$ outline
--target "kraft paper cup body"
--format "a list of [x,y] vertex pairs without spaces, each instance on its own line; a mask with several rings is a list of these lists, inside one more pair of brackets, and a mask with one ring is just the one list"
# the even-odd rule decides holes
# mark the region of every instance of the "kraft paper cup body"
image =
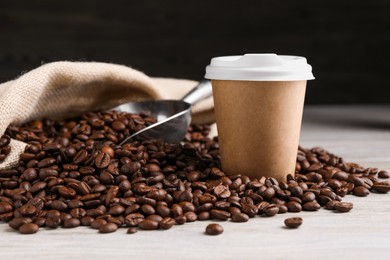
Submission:
[[[222,169],[228,174],[232,175],[239,174],[246,175],[251,178],[272,177],[280,181],[285,181],[288,174],[294,175],[298,148],[307,79],[311,79],[310,75],[296,77],[290,76],[291,80],[270,80],[270,77],[266,80],[254,79],[247,75],[244,80],[235,75],[236,79],[229,79],[213,78],[211,72],[205,76],[212,79],[214,101],[220,149]],[[252,62],[250,68],[255,67]],[[275,75],[272,79],[279,79]]]

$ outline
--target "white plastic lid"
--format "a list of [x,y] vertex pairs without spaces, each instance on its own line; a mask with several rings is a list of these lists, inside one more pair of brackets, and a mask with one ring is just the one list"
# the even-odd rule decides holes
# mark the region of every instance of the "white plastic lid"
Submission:
[[246,54],[242,56],[229,56],[217,57],[212,59],[210,65],[206,67],[206,73],[205,78],[209,79],[224,80],[237,80],[260,81],[288,81],[309,80],[314,79],[312,72],[312,67],[307,63],[306,58],[298,56],[293,56],[270,54]]

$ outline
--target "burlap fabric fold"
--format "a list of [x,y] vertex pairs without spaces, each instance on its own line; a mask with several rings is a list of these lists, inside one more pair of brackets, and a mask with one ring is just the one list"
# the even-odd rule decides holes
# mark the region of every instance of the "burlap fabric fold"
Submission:
[[[139,71],[122,65],[93,62],[70,62],[64,61],[45,64],[38,68],[24,74],[14,80],[0,84],[0,137],[10,124],[20,124],[34,119],[45,118],[64,118],[78,115],[86,111],[91,111],[99,109],[108,109],[125,102],[153,99],[179,99],[198,82],[188,80],[157,78],[151,78]],[[193,123],[208,123],[213,122],[213,102],[210,98],[200,102],[193,107]],[[0,169],[10,168],[17,164],[20,153],[24,151],[25,143],[15,140],[11,140],[11,152],[0,165]]]

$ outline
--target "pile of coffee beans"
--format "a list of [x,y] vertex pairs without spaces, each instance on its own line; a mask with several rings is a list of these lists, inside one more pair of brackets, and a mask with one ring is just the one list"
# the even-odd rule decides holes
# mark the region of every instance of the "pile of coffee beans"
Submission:
[[75,119],[58,121],[48,120],[33,121],[22,126],[10,126],[0,140],[1,154],[7,154],[10,137],[28,143],[16,169],[0,170],[0,220],[8,222],[10,227],[24,234],[36,233],[39,229],[72,228],[79,226],[88,226],[102,233],[114,232],[125,226],[129,235],[141,230],[164,230],[188,222],[210,220],[245,222],[257,216],[269,217],[287,212],[316,211],[322,207],[339,212],[347,212],[353,208],[352,203],[340,202],[345,195],[368,196],[370,192],[385,193],[390,192],[390,184],[378,178],[389,178],[389,173],[375,168],[365,168],[354,163],[349,163],[321,148],[305,149],[300,147],[297,155],[296,174],[281,182],[271,178],[251,179],[238,173],[228,176],[221,170],[218,139],[207,138],[210,128],[206,125],[192,125],[181,143],[171,144],[158,140],[134,141],[123,145],[119,145],[124,138],[156,121],[145,114],[130,114],[122,112],[108,111],[87,113]]

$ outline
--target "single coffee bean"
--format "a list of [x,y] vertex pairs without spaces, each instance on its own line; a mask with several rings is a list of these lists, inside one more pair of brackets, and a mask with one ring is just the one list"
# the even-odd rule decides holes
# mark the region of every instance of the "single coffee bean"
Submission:
[[55,164],[56,163],[56,159],[52,158],[46,158],[42,160],[38,163],[38,166],[37,164],[38,168],[44,168],[49,167]]
[[353,207],[353,203],[349,202],[339,202],[334,205],[334,209],[339,211],[340,212],[349,212]]
[[88,157],[88,153],[85,149],[81,150],[77,153],[73,159],[72,165],[73,164],[79,165],[85,161],[86,161],[87,157]]
[[299,203],[295,201],[291,201],[286,204],[286,205],[288,209],[289,212],[298,212],[302,211],[302,207],[300,203],[299,205]]
[[81,218],[80,221],[81,225],[84,226],[90,226],[91,224],[95,219],[89,216],[85,216]]
[[79,219],[77,218],[69,218],[71,219],[66,219],[63,224],[63,227],[66,228],[73,228],[79,226],[80,226],[81,223]]
[[40,227],[44,227],[46,222],[46,218],[40,217],[39,217],[35,219],[34,222],[36,224]]
[[170,215],[170,211],[168,207],[167,206],[159,205],[156,208],[156,210],[157,214],[158,214],[164,218],[169,217]]
[[186,223],[187,221],[187,219],[185,215],[181,215],[179,216],[178,216],[174,218],[177,225],[182,225]]
[[271,204],[266,208],[264,210],[264,214],[269,217],[274,216],[279,212],[279,207],[273,204]]
[[163,229],[168,229],[172,228],[172,226],[176,223],[174,219],[169,217],[165,217],[167,218],[163,218],[159,223],[160,228]]
[[232,213],[231,220],[234,222],[247,222],[249,220],[249,216],[244,213],[238,212],[234,213]]
[[154,214],[147,216],[146,220],[147,219],[152,220],[158,222],[159,222],[163,219],[160,215]]
[[222,231],[224,231],[222,226],[218,224],[212,223],[214,224],[209,224],[206,228],[205,233],[208,235],[218,235],[220,234],[224,232]]
[[314,201],[316,197],[314,193],[312,192],[305,192],[302,196],[302,201],[305,202],[309,202]]
[[325,208],[328,210],[332,210],[334,209],[336,204],[340,202],[336,200],[332,200],[328,202],[327,201]]
[[221,185],[216,186],[213,191],[216,196],[221,199],[225,199],[229,197],[230,197],[231,193],[227,186],[221,184]]
[[184,213],[185,218],[186,216],[186,221],[189,222],[193,222],[197,220],[197,214],[194,212],[191,211]]
[[95,219],[91,224],[90,227],[94,229],[101,229],[99,228],[107,223],[107,221],[106,220],[99,218]]
[[199,213],[198,218],[198,220],[202,221],[207,220],[211,219],[210,218],[210,213],[205,211],[206,212],[203,212]]
[[104,224],[100,226],[99,231],[101,233],[111,233],[117,231],[118,227],[117,225],[111,222]]
[[111,125],[111,126],[114,130],[118,132],[122,132],[126,129],[126,125],[122,122],[118,120],[114,121]]
[[320,209],[321,208],[320,204],[315,201],[310,201],[312,202],[307,202],[303,204],[302,208],[304,209],[302,210],[309,211],[316,211]]
[[115,153],[114,149],[109,146],[105,146],[103,147],[102,147],[101,151],[104,153],[108,154],[111,158],[114,158],[115,154]]
[[155,221],[146,219],[146,220],[141,221],[138,225],[139,228],[145,230],[154,230],[158,229],[159,223]]
[[221,210],[211,210],[210,213],[211,217],[216,219],[225,221],[232,215],[229,212]]
[[368,189],[363,186],[358,186],[353,189],[353,193],[355,196],[364,197],[368,195],[370,194],[368,193],[370,193]]
[[0,204],[0,214],[11,212],[13,209],[12,205],[10,203],[4,202],[1,201]]
[[143,204],[141,208],[142,212],[143,212],[148,215],[155,214],[155,209],[150,205],[144,204],[144,206]]
[[24,217],[33,217],[37,215],[38,211],[38,210],[35,206],[27,204],[26,204],[19,208],[19,210],[20,214]]
[[47,218],[45,223],[46,227],[53,229],[55,229],[61,224],[61,220],[59,216],[57,216],[55,217]]
[[95,159],[95,166],[99,169],[103,169],[107,167],[108,167],[111,158],[109,157],[111,156],[106,153],[102,152],[103,153],[98,154]]
[[140,222],[141,222],[146,219],[145,218],[142,214],[138,213],[134,213],[127,215],[125,218],[125,224],[130,227],[134,227],[138,226]]
[[285,225],[289,228],[298,228],[301,224],[302,226],[303,220],[303,219],[299,217],[291,217],[293,218],[288,218],[284,220]]
[[33,223],[26,223],[22,225],[19,228],[19,232],[22,234],[33,234],[38,232],[39,228],[39,226],[37,224]]
[[379,171],[378,173],[378,177],[381,178],[385,178],[386,179],[390,178],[390,173],[386,171]]
[[116,205],[112,207],[111,207],[109,211],[107,212],[113,216],[117,216],[122,214],[125,210],[126,209],[122,206],[120,205]]
[[385,182],[381,183],[377,183],[373,185],[372,186],[372,190],[373,190],[379,193],[386,193],[390,192],[390,184],[388,183],[384,183]]
[[138,230],[138,229],[134,227],[131,227],[127,229],[127,234],[133,234],[137,232]]

